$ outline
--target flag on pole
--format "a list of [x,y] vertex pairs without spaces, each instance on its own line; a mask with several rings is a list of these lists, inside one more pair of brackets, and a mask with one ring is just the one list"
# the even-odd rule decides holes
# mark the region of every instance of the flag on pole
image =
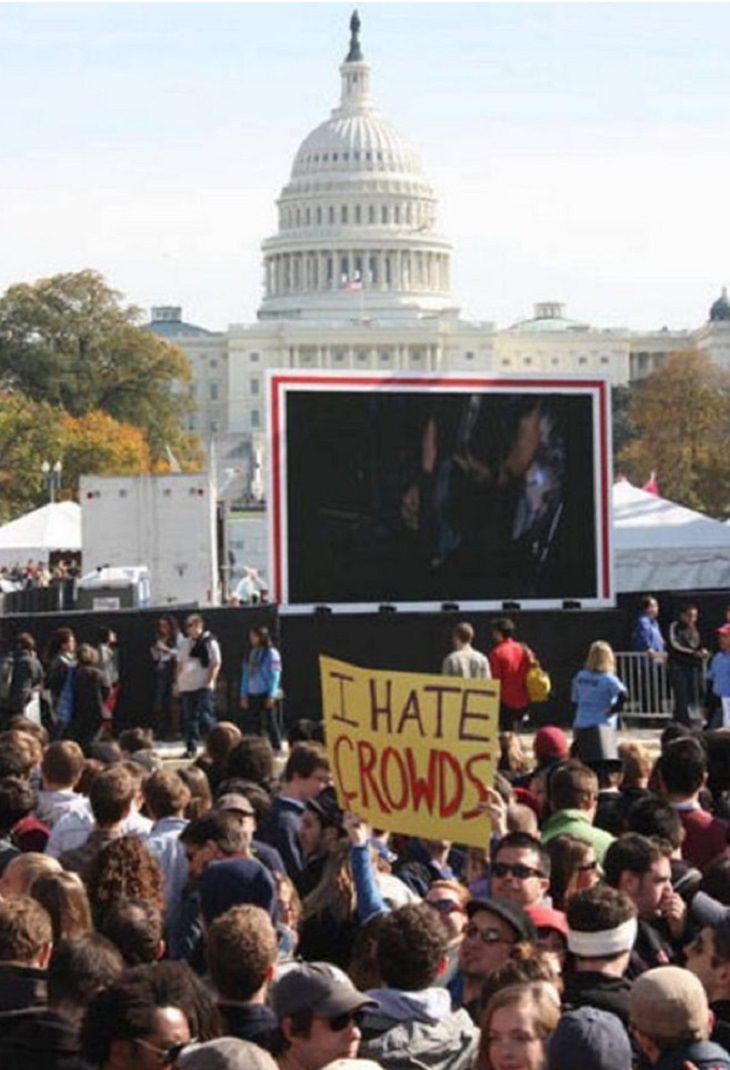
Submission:
[[656,472],[652,470],[648,481],[643,485],[642,489],[647,492],[656,496],[660,494],[658,483],[656,476]]

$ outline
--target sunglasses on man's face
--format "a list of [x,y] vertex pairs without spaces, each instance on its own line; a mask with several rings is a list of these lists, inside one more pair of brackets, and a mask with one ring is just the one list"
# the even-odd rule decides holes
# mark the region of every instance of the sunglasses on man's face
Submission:
[[165,1048],[160,1047],[149,1042],[141,1038],[136,1038],[134,1043],[143,1047],[150,1051],[154,1052],[159,1058],[159,1065],[162,1067],[172,1067],[184,1050],[190,1045],[196,1042],[196,1038],[192,1038],[188,1041],[175,1044]]
[[362,1022],[362,1010],[357,1010],[344,1012],[338,1015],[330,1016],[325,1019],[333,1032],[341,1032],[353,1024],[357,1026]]
[[432,901],[426,900],[426,905],[440,914],[448,914],[462,911],[462,905],[455,901],[448,899],[439,899],[441,900]]
[[501,932],[495,928],[487,928],[481,929],[475,924],[468,924],[464,931],[464,937],[468,939],[478,939],[483,943],[489,945],[489,944],[504,943],[510,944],[512,941],[505,939]]
[[531,877],[542,877],[545,875],[538,869],[519,863],[494,862],[491,867],[491,871],[493,875],[499,878],[503,878],[511,874],[519,880],[525,880]]

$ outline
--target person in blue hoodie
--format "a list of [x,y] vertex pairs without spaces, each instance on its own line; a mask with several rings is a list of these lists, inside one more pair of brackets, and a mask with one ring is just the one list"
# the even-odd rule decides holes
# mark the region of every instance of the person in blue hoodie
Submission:
[[240,691],[240,707],[244,714],[242,729],[248,734],[268,736],[275,752],[280,752],[282,742],[277,705],[282,669],[280,652],[275,648],[268,627],[260,626],[249,629],[250,652],[243,663]]

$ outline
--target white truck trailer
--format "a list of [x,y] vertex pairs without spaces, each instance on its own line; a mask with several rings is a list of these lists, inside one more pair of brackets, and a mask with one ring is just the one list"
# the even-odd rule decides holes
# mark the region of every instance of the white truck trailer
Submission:
[[219,605],[219,578],[215,483],[207,473],[194,475],[174,474],[122,477],[82,476],[80,482],[80,501],[82,509],[82,553],[84,574],[105,566],[148,566],[150,579],[150,603],[161,607],[178,603],[205,605]]

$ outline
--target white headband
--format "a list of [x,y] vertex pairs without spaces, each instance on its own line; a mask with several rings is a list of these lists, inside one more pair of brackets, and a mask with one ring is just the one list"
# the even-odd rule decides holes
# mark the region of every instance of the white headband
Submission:
[[595,932],[587,932],[568,929],[567,949],[580,957],[589,958],[599,958],[625,951],[632,950],[637,934],[637,918],[631,918],[613,929]]

